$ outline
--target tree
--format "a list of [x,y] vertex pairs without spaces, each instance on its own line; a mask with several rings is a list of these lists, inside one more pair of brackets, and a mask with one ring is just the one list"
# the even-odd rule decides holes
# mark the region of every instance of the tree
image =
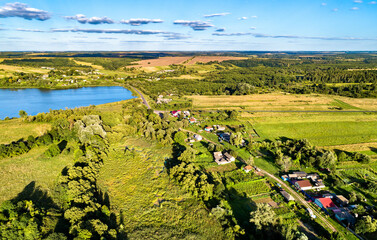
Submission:
[[355,232],[359,234],[360,233],[364,234],[366,233],[375,232],[377,229],[377,220],[371,218],[371,216],[364,216],[363,218],[358,221],[357,222],[355,226]]
[[263,226],[266,226],[274,223],[276,219],[275,216],[276,215],[272,208],[267,204],[263,203],[257,203],[257,208],[256,210],[251,212],[250,215],[250,222],[255,224],[258,230],[261,230]]
[[27,115],[26,111],[22,110],[19,111],[19,116],[22,118],[27,117],[28,113]]
[[185,133],[181,131],[177,132],[174,136],[174,141],[182,145],[185,145],[185,141],[187,137],[186,133]]

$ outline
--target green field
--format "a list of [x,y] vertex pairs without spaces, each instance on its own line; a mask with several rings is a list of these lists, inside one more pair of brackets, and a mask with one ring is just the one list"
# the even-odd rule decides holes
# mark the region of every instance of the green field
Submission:
[[[335,119],[331,120],[331,116],[327,116],[324,121],[318,121],[318,118],[311,122],[309,119],[305,119],[301,122],[291,121],[289,117],[285,118],[281,117],[278,123],[275,118],[272,122],[267,117],[263,122],[260,118],[254,125],[256,130],[262,139],[276,139],[282,137],[301,139],[305,138],[315,145],[324,146],[348,144],[372,142],[377,141],[377,121],[371,121],[373,118],[367,121],[364,119],[357,121],[357,117],[353,122],[343,116],[343,119],[339,120]],[[371,116],[375,118],[375,114]]]
[[240,192],[243,192],[247,194],[247,196],[251,197],[252,196],[271,192],[271,189],[267,184],[265,179],[258,179],[260,180],[256,180],[247,182],[242,182],[234,185],[233,188]]

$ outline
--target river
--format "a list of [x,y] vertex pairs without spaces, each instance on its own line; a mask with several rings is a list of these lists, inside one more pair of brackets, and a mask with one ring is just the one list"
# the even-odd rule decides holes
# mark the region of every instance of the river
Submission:
[[50,108],[54,110],[59,109],[72,108],[84,106],[95,105],[125,100],[133,98],[131,91],[122,87],[113,86],[111,87],[89,87],[73,89],[54,90],[38,89],[34,89],[30,88],[26,89],[0,89],[0,119],[4,119],[6,117],[19,117],[19,110],[24,110],[30,115],[35,115],[42,112],[48,112]]

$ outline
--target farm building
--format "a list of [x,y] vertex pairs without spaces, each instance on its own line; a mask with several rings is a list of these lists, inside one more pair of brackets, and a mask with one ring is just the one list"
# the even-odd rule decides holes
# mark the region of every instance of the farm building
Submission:
[[337,207],[330,198],[318,198],[316,199],[315,200],[315,204],[317,204],[320,208],[324,209],[328,209],[328,208],[332,209],[333,208],[337,208]]
[[345,206],[349,204],[349,200],[342,195],[336,195],[337,202],[338,202],[343,206]]
[[249,165],[245,166],[243,169],[246,173],[250,172],[253,168]]
[[320,178],[318,174],[319,173],[309,173],[311,174],[307,174],[307,178],[309,178],[313,181],[315,181]]
[[314,184],[313,188],[316,189],[325,188],[326,186],[324,184],[322,179],[317,179]]
[[333,209],[334,215],[335,213],[335,218],[342,222],[344,221],[348,224],[352,224],[351,225],[355,224],[356,220],[355,219],[349,212],[346,208],[340,208],[338,209]]
[[235,158],[228,153],[224,153],[224,155],[220,152],[214,152],[214,154],[215,162],[219,165],[225,164],[235,161]]
[[284,198],[288,201],[295,201],[295,200],[290,194],[283,190],[281,191],[280,192]]
[[294,185],[300,190],[308,190],[312,189],[312,186],[309,180],[298,180],[300,181],[296,181]]

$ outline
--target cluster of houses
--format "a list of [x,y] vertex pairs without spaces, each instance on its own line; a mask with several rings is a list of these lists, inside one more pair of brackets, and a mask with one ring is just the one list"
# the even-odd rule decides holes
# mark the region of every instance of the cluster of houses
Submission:
[[215,162],[219,165],[227,164],[232,162],[235,161],[235,157],[234,157],[228,153],[226,151],[224,154],[221,152],[213,152],[214,156]]
[[197,123],[197,119],[193,117],[190,117],[190,111],[186,111],[176,110],[177,111],[172,111],[170,112],[173,117],[179,117],[182,113],[183,115],[183,117],[189,120],[189,123],[192,124]]
[[226,127],[225,129],[225,126],[215,125],[211,126],[208,126],[204,128],[204,131],[209,132],[216,131],[214,130],[219,131],[225,131]]
[[[300,170],[299,172],[294,172],[290,174],[282,175],[281,178],[285,181],[287,181],[292,184],[295,188],[299,190],[308,198],[310,202],[313,202],[319,207],[327,214],[329,215],[333,213],[335,218],[341,222],[345,223],[347,225],[351,225],[355,224],[355,220],[354,216],[350,212],[353,207],[347,207],[349,203],[348,199],[341,195],[337,195],[333,193],[308,192],[308,190],[320,190],[325,188],[323,181],[317,173],[311,173],[309,174]],[[288,200],[289,195],[286,198],[287,193],[285,194],[281,194]]]
[[306,190],[318,190],[326,187],[323,182],[323,181],[319,176],[317,173],[313,173],[307,174],[306,172],[300,171],[298,172],[294,172],[290,174],[284,175],[281,176],[282,180],[290,182],[293,185],[299,190],[305,191]]

